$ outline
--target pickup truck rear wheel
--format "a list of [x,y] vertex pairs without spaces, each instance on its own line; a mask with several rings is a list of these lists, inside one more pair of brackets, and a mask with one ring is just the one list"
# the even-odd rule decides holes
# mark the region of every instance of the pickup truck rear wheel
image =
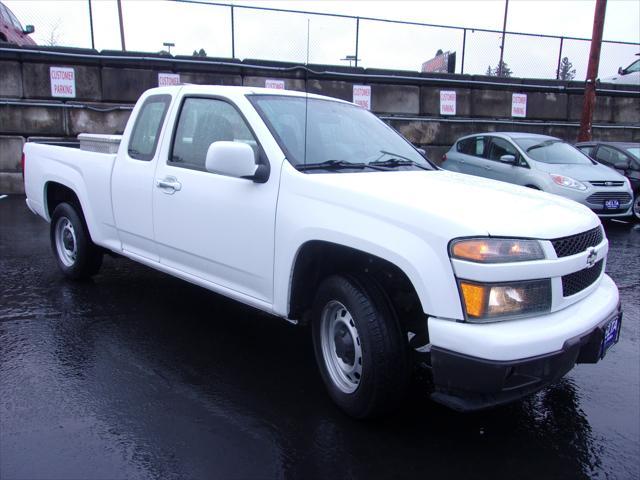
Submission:
[[66,277],[76,280],[89,278],[98,272],[102,263],[102,251],[92,242],[85,222],[74,206],[68,203],[61,203],[55,209],[52,216],[50,231],[50,237],[52,249],[60,269]]
[[364,276],[346,275],[330,276],[320,284],[313,307],[312,333],[316,358],[321,375],[331,397],[337,405],[350,415],[359,418],[371,417],[389,410],[403,397],[408,382],[410,371],[407,347],[398,321],[384,293],[373,280]]

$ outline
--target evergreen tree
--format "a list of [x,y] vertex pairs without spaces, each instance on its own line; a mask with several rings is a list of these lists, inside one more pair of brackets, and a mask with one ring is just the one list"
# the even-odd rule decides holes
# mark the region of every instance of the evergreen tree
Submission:
[[192,56],[202,57],[206,57],[207,56],[206,51],[202,48],[198,51],[194,50]]
[[502,64],[502,70],[500,70],[500,64],[494,68],[489,65],[484,75],[491,76],[512,77],[513,73],[506,62],[502,61],[501,66]]
[[568,57],[563,57],[561,61],[558,73],[557,72],[558,79],[563,80],[573,80],[576,74],[576,70],[572,68],[573,64],[569,61]]

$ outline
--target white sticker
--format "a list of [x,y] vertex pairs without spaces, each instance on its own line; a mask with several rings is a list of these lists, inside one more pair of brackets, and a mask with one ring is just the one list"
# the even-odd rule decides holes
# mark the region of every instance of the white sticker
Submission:
[[527,101],[527,95],[523,94],[513,93],[512,96],[512,114],[511,112],[512,117],[526,117]]
[[371,110],[371,86],[367,85],[353,85],[353,103],[354,103],[368,110]]
[[158,73],[158,87],[169,86],[180,85],[180,74],[166,73]]
[[75,77],[75,72],[73,68],[59,67],[50,67],[50,73],[51,95],[54,97],[60,97],[75,98],[76,94]]
[[281,79],[266,79],[265,82],[265,88],[278,89],[285,89],[285,81]]
[[440,91],[440,115],[456,115],[456,91]]

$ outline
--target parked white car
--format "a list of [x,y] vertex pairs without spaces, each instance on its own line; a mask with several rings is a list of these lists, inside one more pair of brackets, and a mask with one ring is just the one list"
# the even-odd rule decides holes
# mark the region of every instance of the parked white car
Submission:
[[98,274],[104,251],[111,251],[295,323],[310,323],[319,370],[332,399],[349,414],[361,418],[381,413],[403,397],[414,361],[428,368],[433,374],[434,400],[460,410],[474,410],[514,400],[554,382],[578,363],[597,363],[618,339],[621,317],[617,287],[605,273],[608,243],[596,214],[574,202],[540,192],[439,170],[423,158],[407,141],[365,109],[346,102],[304,93],[237,87],[186,86],[151,89],[141,96],[121,138],[83,136],[83,148],[104,149],[107,143],[119,144],[116,154],[28,143],[23,151],[28,208],[51,223],[51,245],[62,273],[73,280]]
[[640,59],[633,62],[625,68],[619,67],[617,75],[609,77],[601,78],[600,81],[608,83],[627,84],[631,85],[640,86]]

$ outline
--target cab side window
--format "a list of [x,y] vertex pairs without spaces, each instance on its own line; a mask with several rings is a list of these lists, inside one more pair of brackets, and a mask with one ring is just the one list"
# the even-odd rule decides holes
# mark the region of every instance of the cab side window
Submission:
[[499,161],[503,155],[512,155],[518,160],[520,156],[517,150],[511,143],[504,139],[494,137],[492,140],[488,157],[490,160],[494,160]]
[[146,99],[139,112],[132,130],[128,148],[128,153],[131,158],[144,161],[149,161],[154,157],[163,123],[171,99],[171,95],[152,95]]
[[486,137],[473,137],[459,141],[457,147],[458,151],[465,154],[479,157],[483,157],[484,155],[486,143]]
[[210,145],[218,141],[229,141],[245,143],[252,147],[256,155],[258,150],[257,141],[246,124],[243,118],[233,106],[222,100],[202,98],[187,98],[183,104],[180,114],[170,156],[169,163],[176,166],[205,170],[206,155]]

